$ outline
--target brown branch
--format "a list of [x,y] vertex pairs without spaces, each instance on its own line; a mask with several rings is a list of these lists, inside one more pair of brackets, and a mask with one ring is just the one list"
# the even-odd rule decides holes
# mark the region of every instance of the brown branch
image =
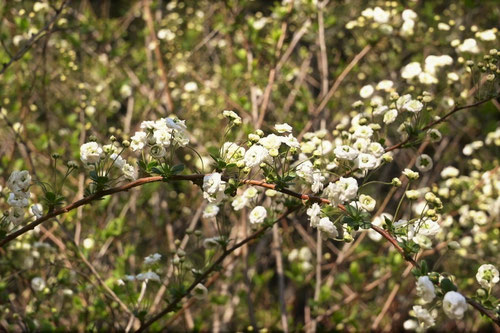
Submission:
[[[495,96],[487,98],[472,104],[461,106],[457,106],[450,111],[442,117],[432,122],[431,122],[421,129],[421,131],[425,131],[444,121],[458,111],[478,106],[483,104],[491,100],[494,100],[500,97],[500,95]],[[407,138],[407,139],[401,142],[390,147],[385,149],[386,152],[402,148],[402,146],[406,144],[411,141],[411,138]]]
[[[141,327],[135,332],[142,332],[152,325],[155,322],[170,312],[174,311],[176,308],[178,303],[185,297],[195,288],[197,284],[202,282],[220,265],[221,265],[225,258],[233,252],[242,246],[260,237],[266,231],[270,228],[270,225],[266,225],[255,232],[246,238],[237,243],[230,248],[224,250],[217,260],[202,274],[192,282],[190,286],[180,295],[176,296],[164,309],[147,321],[141,325]],[[290,214],[298,208],[288,210],[284,213],[274,221],[275,223],[280,220],[284,218]]]

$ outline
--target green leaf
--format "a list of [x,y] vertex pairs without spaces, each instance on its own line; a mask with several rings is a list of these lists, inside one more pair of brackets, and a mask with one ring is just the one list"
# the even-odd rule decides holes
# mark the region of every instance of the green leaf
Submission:
[[440,284],[441,288],[445,293],[451,291],[457,291],[457,287],[452,283],[450,279],[446,278],[445,278],[441,280]]
[[184,170],[184,166],[183,164],[179,164],[177,165],[176,165],[170,170],[172,174],[177,174],[183,171]]

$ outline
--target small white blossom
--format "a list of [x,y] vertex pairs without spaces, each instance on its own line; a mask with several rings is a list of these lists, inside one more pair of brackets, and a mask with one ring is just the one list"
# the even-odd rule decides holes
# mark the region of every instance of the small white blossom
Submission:
[[292,127],[286,123],[282,123],[284,124],[277,124],[276,123],[275,128],[278,133],[291,133],[292,131]]
[[249,219],[251,224],[259,224],[263,222],[267,216],[267,212],[265,208],[262,206],[257,206],[250,212],[249,217]]
[[359,152],[359,151],[354,148],[351,147],[346,145],[341,145],[343,146],[339,146],[334,149],[334,153],[337,158],[348,160],[353,160],[358,156]]
[[428,276],[420,276],[417,281],[416,290],[418,296],[422,298],[425,303],[430,303],[435,297],[435,288]]
[[361,88],[359,93],[362,98],[367,98],[371,96],[373,94],[374,90],[373,86],[371,85],[366,85]]
[[260,145],[252,145],[246,152],[244,158],[245,165],[250,168],[258,165],[267,159],[270,155],[269,156],[269,152],[267,149]]
[[41,291],[46,287],[46,283],[44,279],[40,277],[36,277],[31,280],[31,286],[33,290],[37,291]]
[[467,309],[467,305],[465,297],[459,293],[454,291],[450,291],[445,294],[443,301],[443,309],[446,315],[451,319],[462,319],[464,314]]
[[494,285],[500,281],[499,272],[496,268],[496,267],[490,264],[484,264],[480,266],[476,275],[476,278],[479,284],[484,288],[488,289],[493,287],[493,285]]
[[150,272],[142,273],[138,274],[136,277],[137,280],[142,281],[147,281],[152,280],[150,281],[155,281],[159,282],[160,280],[160,279],[159,275],[154,272],[148,271]]
[[330,238],[334,238],[338,237],[338,232],[334,225],[329,219],[328,217],[325,217],[320,219],[318,224],[317,226],[318,230],[320,230],[324,239]]
[[144,264],[149,265],[151,265],[159,261],[161,258],[162,257],[161,254],[157,253],[154,253],[154,254],[147,256],[144,260]]
[[417,157],[416,162],[416,166],[421,172],[425,172],[430,170],[433,166],[433,162],[431,157],[429,155],[425,154],[421,154],[421,155]]
[[421,306],[417,305],[413,307],[413,311],[415,315],[415,316],[418,320],[420,328],[424,329],[424,330],[429,328],[435,325],[435,321],[430,312],[426,309]]
[[313,227],[317,227],[320,219],[321,208],[319,204],[318,203],[314,203],[311,207],[307,209],[307,215],[309,216],[310,220],[310,225]]
[[206,219],[215,217],[218,213],[219,211],[219,207],[215,204],[208,204],[205,208],[203,212],[203,218],[205,218]]
[[97,143],[95,142],[90,142],[83,144],[80,148],[80,158],[84,164],[93,164],[99,162],[100,158],[103,157],[103,150],[101,146]]
[[419,112],[423,109],[423,105],[420,101],[416,100],[411,100],[404,104],[403,109],[414,113]]

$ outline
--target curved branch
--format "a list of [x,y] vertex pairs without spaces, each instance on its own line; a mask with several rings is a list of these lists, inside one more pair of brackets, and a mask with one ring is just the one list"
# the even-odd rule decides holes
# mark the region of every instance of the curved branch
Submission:
[[[483,104],[493,99],[500,98],[500,94],[495,96],[484,99],[472,104],[461,106],[456,106],[450,111],[442,117],[432,122],[431,122],[421,129],[421,131],[425,131],[444,121],[458,111],[478,106]],[[407,138],[407,139],[394,145],[390,147],[385,149],[386,152],[402,148],[402,146],[406,144],[411,141],[411,138]]]
[[[142,332],[152,325],[155,322],[170,312],[174,311],[176,308],[178,303],[185,297],[195,288],[197,284],[203,281],[220,265],[221,265],[225,258],[237,249],[246,244],[260,237],[263,233],[269,229],[271,225],[266,225],[249,236],[234,245],[230,249],[225,249],[219,257],[206,271],[193,281],[189,287],[182,294],[175,297],[164,309],[147,321],[141,325],[141,327],[135,332]],[[298,208],[294,208],[287,211],[275,220],[273,224],[284,218],[290,214]]]

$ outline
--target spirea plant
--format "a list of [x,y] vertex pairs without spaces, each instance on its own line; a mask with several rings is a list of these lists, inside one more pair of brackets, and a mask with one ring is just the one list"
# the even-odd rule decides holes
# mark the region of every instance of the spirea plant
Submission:
[[2,16],[0,62],[1,147],[0,290],[0,329],[7,331],[35,330],[144,331],[172,330],[259,331],[360,331],[491,330],[500,328],[499,275],[500,147],[499,8],[493,4],[399,2],[395,1],[349,2],[300,0],[211,2],[114,1],[80,2],[59,0],[0,2]]

